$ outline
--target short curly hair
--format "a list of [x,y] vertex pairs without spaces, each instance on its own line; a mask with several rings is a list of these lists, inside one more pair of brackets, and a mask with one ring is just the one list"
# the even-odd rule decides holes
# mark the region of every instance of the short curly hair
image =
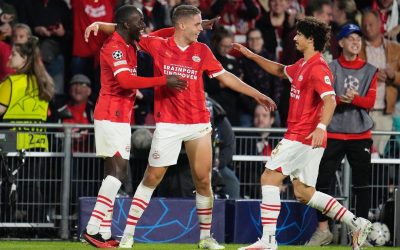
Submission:
[[325,50],[329,43],[328,42],[330,39],[331,27],[326,24],[320,21],[313,17],[305,17],[303,18],[298,20],[296,24],[297,33],[298,32],[302,34],[307,38],[313,38],[314,42],[314,49],[321,52]]

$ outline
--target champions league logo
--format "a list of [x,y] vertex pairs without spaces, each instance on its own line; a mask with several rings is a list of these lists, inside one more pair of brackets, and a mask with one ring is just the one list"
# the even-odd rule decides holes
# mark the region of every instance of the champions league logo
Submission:
[[351,75],[347,76],[344,80],[344,88],[347,89],[351,89],[357,91],[358,91],[359,87],[359,79],[358,79],[355,77]]
[[112,57],[116,60],[118,60],[122,59],[123,55],[123,53],[119,50],[117,50],[112,53]]

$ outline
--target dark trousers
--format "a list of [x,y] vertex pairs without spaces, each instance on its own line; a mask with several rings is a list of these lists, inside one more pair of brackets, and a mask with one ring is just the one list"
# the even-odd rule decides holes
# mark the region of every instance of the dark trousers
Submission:
[[[368,218],[368,214],[371,201],[371,197],[369,191],[371,167],[371,155],[370,150],[372,143],[372,139],[348,140],[328,139],[326,148],[320,163],[316,189],[327,194],[333,195],[335,183],[335,171],[340,168],[342,160],[346,155],[352,170],[353,199],[355,203],[356,212],[356,216],[361,217]],[[327,221],[329,218],[318,211],[318,219],[320,222]]]

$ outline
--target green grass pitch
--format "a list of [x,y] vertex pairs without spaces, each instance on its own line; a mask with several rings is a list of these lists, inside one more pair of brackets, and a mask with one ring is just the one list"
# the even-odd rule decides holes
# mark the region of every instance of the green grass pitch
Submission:
[[[6,241],[2,240],[4,241],[0,241],[0,249],[3,250],[70,250],[86,250],[90,249],[94,250],[95,248],[89,245],[83,243],[77,242],[63,242],[59,241],[55,242],[35,241]],[[194,244],[145,244],[135,243],[133,249],[134,250],[186,250],[197,249],[197,246]],[[294,246],[280,246],[278,250],[296,250],[304,249],[341,250],[349,250],[352,248],[349,246],[334,246],[316,247]],[[400,249],[400,248],[388,247],[375,247],[369,249],[374,250],[389,250]],[[233,250],[243,245],[231,244],[225,244],[227,250]]]

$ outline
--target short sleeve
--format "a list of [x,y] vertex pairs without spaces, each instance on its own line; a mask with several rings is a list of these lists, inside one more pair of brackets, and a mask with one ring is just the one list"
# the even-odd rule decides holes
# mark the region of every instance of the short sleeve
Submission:
[[140,48],[148,53],[154,57],[155,57],[157,52],[156,51],[159,47],[157,39],[158,40],[164,39],[159,37],[148,35],[144,35],[142,36],[141,37],[139,43]]
[[335,95],[335,92],[332,86],[333,81],[333,77],[329,69],[319,66],[321,67],[314,67],[313,70],[312,74],[310,76],[310,80],[312,83],[316,92],[320,95],[321,99],[327,95],[331,95],[331,94]]
[[10,103],[11,93],[11,82],[10,78],[6,78],[3,82],[0,83],[0,104],[6,107],[8,107],[9,103]]
[[225,70],[221,64],[215,57],[209,48],[205,45],[204,44],[205,56],[204,62],[203,65],[203,70],[206,71],[209,77],[212,78],[216,77],[224,73],[226,71]]
[[290,82],[292,82],[293,79],[295,74],[298,69],[300,65],[301,61],[300,60],[298,61],[294,64],[290,65],[284,67],[284,73]]
[[111,44],[107,44],[109,45],[105,47],[104,46],[101,52],[104,60],[109,66],[110,67],[113,74],[115,76],[119,73],[125,71],[129,71],[129,68],[127,60],[127,54],[126,45],[125,45],[121,43],[115,43]]

